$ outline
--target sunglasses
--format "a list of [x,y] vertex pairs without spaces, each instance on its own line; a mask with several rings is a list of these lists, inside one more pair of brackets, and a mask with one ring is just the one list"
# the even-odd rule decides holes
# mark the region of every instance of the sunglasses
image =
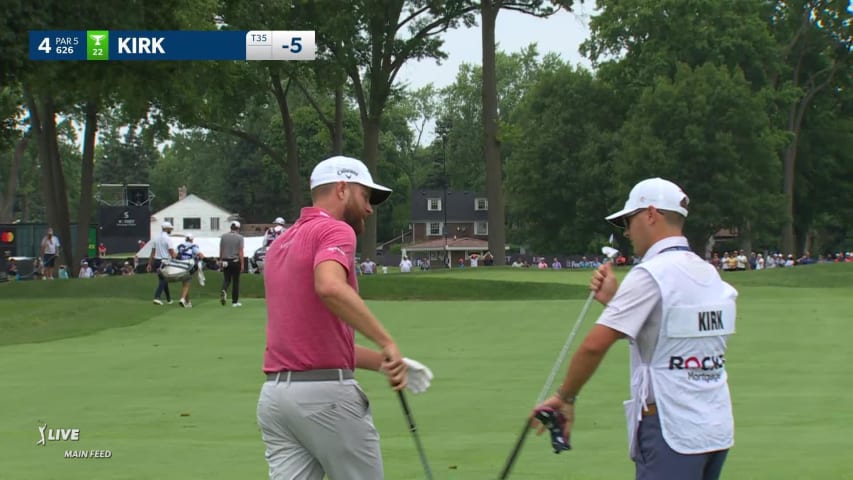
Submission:
[[629,229],[630,223],[630,219],[646,210],[646,208],[642,208],[634,211],[622,217],[619,221],[621,227],[625,230]]

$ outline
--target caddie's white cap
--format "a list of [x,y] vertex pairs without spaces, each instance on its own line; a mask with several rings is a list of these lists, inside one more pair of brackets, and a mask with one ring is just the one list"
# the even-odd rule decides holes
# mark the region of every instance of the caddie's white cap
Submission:
[[161,224],[161,228],[164,229],[172,229],[173,227],[171,223],[167,221],[163,221]]
[[188,241],[192,241],[194,240],[194,236],[191,234],[187,234],[186,236],[186,240]]
[[334,156],[318,163],[313,170],[310,179],[310,190],[322,185],[341,181],[360,184],[371,189],[370,200],[371,205],[378,205],[388,198],[392,190],[384,186],[375,183],[366,165],[362,162],[354,158],[343,156]]
[[284,225],[285,223],[285,219],[284,221],[283,217],[277,217],[274,221],[273,223],[279,225]]
[[284,229],[285,228],[281,225],[277,225],[274,227],[274,231],[277,233],[279,233],[283,231]]
[[240,229],[241,225],[240,222],[235,220],[231,222],[231,228],[233,228]]
[[673,182],[660,178],[650,178],[637,183],[632,189],[623,209],[606,217],[606,220],[611,221],[618,219],[639,210],[652,206],[660,210],[676,212],[685,217],[688,215],[687,206],[689,202],[687,195]]

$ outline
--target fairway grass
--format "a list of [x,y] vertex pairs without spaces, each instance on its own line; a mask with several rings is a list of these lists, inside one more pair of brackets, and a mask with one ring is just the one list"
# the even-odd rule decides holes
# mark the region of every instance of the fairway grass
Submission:
[[[215,300],[215,288],[197,289],[194,309],[150,305],[153,283],[144,278],[0,285],[0,379],[0,479],[235,479],[266,478],[266,465],[255,415],[264,342],[265,304],[261,298],[245,298],[243,309],[223,308]],[[435,479],[495,479],[583,304],[584,290],[590,272],[548,272],[477,269],[473,271],[381,276],[363,279],[362,286],[375,299],[389,283],[412,285],[448,280],[453,289],[468,292],[467,300],[417,301],[410,299],[369,301],[370,306],[396,338],[404,354],[430,366],[436,377],[428,394],[408,397]],[[853,390],[848,379],[852,267],[831,265],[774,272],[750,272],[725,277],[739,288],[737,334],[730,340],[727,362],[735,410],[736,444],[728,457],[723,479],[853,479],[847,456],[853,445]],[[627,345],[616,344],[579,398],[572,451],[554,456],[545,437],[529,437],[511,479],[603,479],[632,478],[621,403],[628,395]],[[423,478],[423,472],[397,398],[377,373],[359,371],[358,378],[370,397],[389,480]],[[503,301],[478,291],[501,282],[536,285],[540,290],[566,294],[567,300],[511,298]],[[40,424],[53,428],[80,428],[80,440],[36,446]],[[65,450],[111,450],[110,459],[63,459]],[[595,304],[583,326],[573,350],[602,308]],[[249,277],[248,296],[257,296],[257,279]],[[426,286],[437,296],[441,289],[432,283]]]

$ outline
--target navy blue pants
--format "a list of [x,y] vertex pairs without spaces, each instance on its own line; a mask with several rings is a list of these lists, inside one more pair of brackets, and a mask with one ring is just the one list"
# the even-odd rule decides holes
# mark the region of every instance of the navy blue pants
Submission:
[[659,418],[657,414],[643,417],[637,433],[638,453],[639,458],[635,459],[636,473],[636,480],[718,480],[728,452],[728,449],[701,454],[681,454],[673,450],[665,441],[662,434]]
[[159,282],[156,290],[154,296],[155,299],[160,299],[161,294],[165,293],[166,300],[171,302],[171,297],[169,289],[169,285],[167,281],[163,276],[159,274],[159,270],[161,265],[161,259],[155,259],[152,267],[152,271],[158,272],[158,278]]

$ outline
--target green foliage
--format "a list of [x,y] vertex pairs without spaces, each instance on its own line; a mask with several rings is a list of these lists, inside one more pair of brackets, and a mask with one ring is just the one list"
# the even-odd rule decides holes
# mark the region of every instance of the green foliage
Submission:
[[644,178],[659,176],[673,180],[680,185],[690,197],[690,215],[685,229],[695,248],[701,250],[707,238],[721,228],[742,226],[750,222],[755,230],[778,227],[775,221],[781,214],[778,187],[781,180],[781,166],[776,153],[782,144],[770,128],[770,121],[766,113],[769,109],[763,98],[754,94],[740,72],[730,72],[727,67],[705,64],[695,69],[681,64],[673,80],[660,76],[654,87],[645,90],[621,130],[619,151],[617,155],[617,172],[627,188],[620,189],[625,196],[631,185]]

